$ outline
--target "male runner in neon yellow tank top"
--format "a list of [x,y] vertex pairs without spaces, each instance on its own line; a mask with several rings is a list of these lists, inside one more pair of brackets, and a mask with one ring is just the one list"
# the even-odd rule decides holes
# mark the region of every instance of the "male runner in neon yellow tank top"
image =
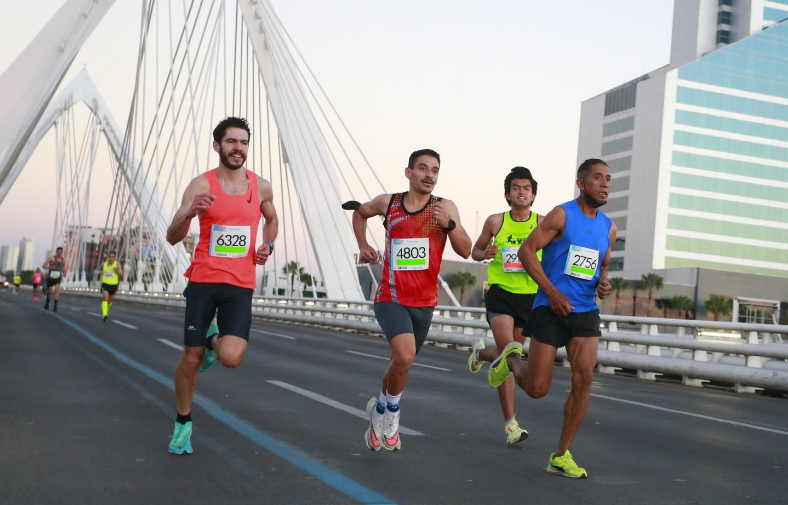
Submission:
[[107,321],[109,310],[112,305],[114,298],[118,288],[119,282],[123,275],[122,267],[120,263],[116,261],[116,255],[114,251],[108,252],[108,259],[103,263],[102,270],[102,280],[101,289],[103,300],[101,305],[102,311],[103,321]]
[[[493,362],[507,345],[515,340],[524,344],[523,329],[529,317],[538,286],[527,274],[518,257],[518,249],[543,217],[530,210],[537,192],[537,184],[529,169],[519,166],[512,169],[505,179],[505,198],[512,210],[491,215],[486,219],[481,233],[472,250],[472,258],[477,261],[492,260],[488,267],[488,290],[485,296],[487,318],[498,348],[485,348],[482,339],[475,343],[467,365],[472,374],[478,372],[484,361]],[[518,425],[514,408],[515,385],[511,376],[497,388],[505,422],[505,431],[509,445],[525,440],[529,433]]]

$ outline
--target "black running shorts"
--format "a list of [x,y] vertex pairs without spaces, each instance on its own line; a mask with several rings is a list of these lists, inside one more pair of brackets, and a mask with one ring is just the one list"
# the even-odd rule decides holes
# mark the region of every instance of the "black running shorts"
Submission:
[[251,313],[253,289],[240,287],[223,283],[207,283],[189,282],[184,292],[186,300],[184,331],[184,345],[188,347],[198,347],[205,346],[206,334],[215,314],[220,336],[231,335],[240,337],[248,341],[252,318]]
[[532,335],[527,335],[542,343],[558,348],[563,347],[574,337],[601,337],[599,310],[579,312],[563,316],[556,315],[549,306],[540,306],[533,310],[529,325]]
[[399,335],[409,333],[414,335],[417,353],[425,341],[430,328],[435,307],[408,307],[395,302],[380,302],[373,305],[377,321],[388,341],[391,342],[393,338]]
[[100,291],[106,291],[111,295],[115,295],[118,289],[118,284],[112,285],[104,283],[103,284],[102,282]]
[[485,305],[487,312],[487,319],[488,323],[494,317],[498,315],[507,315],[513,317],[515,321],[513,325],[517,328],[524,328],[530,316],[535,297],[535,294],[520,294],[509,292],[498,285],[492,284],[485,295]]
[[49,287],[55,286],[60,284],[62,280],[62,276],[58,278],[47,277],[46,282],[46,286]]

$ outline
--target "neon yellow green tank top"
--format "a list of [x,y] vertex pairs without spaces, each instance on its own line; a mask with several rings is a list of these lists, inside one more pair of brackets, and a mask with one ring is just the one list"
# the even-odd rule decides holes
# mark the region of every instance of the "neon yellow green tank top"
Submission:
[[[538,286],[526,272],[517,255],[519,248],[537,225],[537,214],[532,211],[527,221],[515,221],[507,210],[503,215],[503,220],[501,228],[494,237],[493,243],[498,249],[496,256],[488,265],[488,284],[495,284],[512,293],[519,294],[531,294],[536,293]],[[541,262],[542,251],[540,249],[536,254]]]
[[117,260],[110,266],[106,260],[103,265],[103,269],[102,282],[108,285],[116,285],[120,282],[117,274],[114,270],[117,264]]

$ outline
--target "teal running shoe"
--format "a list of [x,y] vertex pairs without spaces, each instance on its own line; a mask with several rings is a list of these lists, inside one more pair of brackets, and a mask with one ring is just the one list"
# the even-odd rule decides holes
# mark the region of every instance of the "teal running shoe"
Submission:
[[[199,368],[199,372],[203,372],[208,370],[212,366],[216,359],[215,351],[210,349],[206,348],[205,352],[203,356],[202,362]],[[215,335],[218,335],[219,331],[218,326],[214,324],[211,324],[207,332],[206,341]]]
[[488,382],[491,387],[496,388],[500,386],[512,373],[508,365],[507,358],[512,355],[522,356],[523,348],[518,342],[515,341],[508,344],[504,349],[501,355],[492,363],[488,372]]
[[191,454],[193,451],[190,439],[192,432],[192,422],[189,421],[184,424],[176,422],[174,432],[169,445],[168,451],[173,454],[177,454],[181,455],[186,454]]

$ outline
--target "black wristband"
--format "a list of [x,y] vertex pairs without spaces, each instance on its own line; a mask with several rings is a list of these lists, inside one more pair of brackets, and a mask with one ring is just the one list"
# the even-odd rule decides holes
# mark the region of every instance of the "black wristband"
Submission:
[[448,226],[444,228],[442,228],[443,232],[448,234],[450,232],[456,228],[456,223],[453,219],[449,219]]

